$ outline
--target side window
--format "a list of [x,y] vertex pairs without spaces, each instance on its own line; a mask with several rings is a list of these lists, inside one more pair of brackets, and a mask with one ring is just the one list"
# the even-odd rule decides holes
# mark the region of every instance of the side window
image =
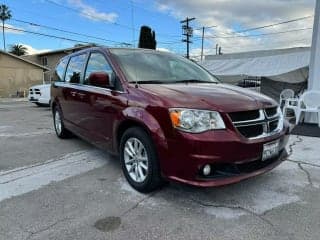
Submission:
[[82,74],[82,70],[85,63],[86,58],[86,54],[82,54],[80,55],[79,55],[72,57],[71,58],[68,65],[66,73],[65,80],[66,82],[75,83],[80,83],[83,76],[81,76]]
[[64,74],[67,63],[67,60],[69,59],[62,59],[58,64],[56,67],[55,71],[52,78],[53,81],[60,81],[58,82],[64,81]]
[[91,53],[87,66],[85,76],[84,84],[90,85],[89,78],[90,74],[94,72],[104,72],[108,73],[110,80],[111,80],[113,76],[113,72],[111,67],[104,56],[100,53]]

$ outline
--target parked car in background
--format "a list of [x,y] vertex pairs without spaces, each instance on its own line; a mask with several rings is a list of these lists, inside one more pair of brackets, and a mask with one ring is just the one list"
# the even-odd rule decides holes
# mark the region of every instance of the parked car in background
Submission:
[[29,88],[28,99],[30,102],[34,103],[39,106],[50,106],[50,101],[51,99],[50,94],[50,90],[51,84],[44,84],[42,85],[36,85]]
[[84,50],[64,57],[57,66],[55,80],[51,88],[51,101],[55,131],[59,138],[67,138],[71,132],[103,149],[120,156],[121,167],[127,180],[137,191],[148,192],[160,187],[165,180],[172,180],[197,186],[209,187],[234,183],[269,171],[281,163],[287,155],[285,148],[289,137],[289,128],[276,102],[268,97],[258,93],[238,87],[219,83],[217,79],[197,64],[174,54],[142,49],[123,49],[98,47]]

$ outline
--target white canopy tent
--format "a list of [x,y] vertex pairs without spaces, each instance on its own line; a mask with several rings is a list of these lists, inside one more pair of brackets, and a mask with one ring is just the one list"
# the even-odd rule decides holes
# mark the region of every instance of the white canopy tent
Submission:
[[260,91],[276,100],[279,100],[279,96],[281,91],[286,88],[292,88],[297,94],[306,89],[309,70],[310,52],[310,48],[291,48],[287,49],[281,49],[257,51],[220,55],[215,55],[207,56],[201,65],[219,78],[223,83],[236,84],[240,81],[249,77],[261,77],[261,84]]
[[298,83],[306,81],[308,74],[308,69],[310,58],[310,48],[292,48],[288,49],[284,49],[260,51],[220,55],[216,55],[206,56],[205,60],[200,64],[215,75],[222,77],[222,79],[226,79],[226,82],[235,83],[239,80],[239,76],[248,76],[267,77],[276,81],[292,83]]

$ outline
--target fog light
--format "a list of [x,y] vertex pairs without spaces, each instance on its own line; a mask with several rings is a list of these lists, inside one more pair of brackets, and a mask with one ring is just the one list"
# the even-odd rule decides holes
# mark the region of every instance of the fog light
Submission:
[[208,175],[210,174],[211,170],[211,168],[209,164],[206,164],[203,168],[203,175],[207,176]]

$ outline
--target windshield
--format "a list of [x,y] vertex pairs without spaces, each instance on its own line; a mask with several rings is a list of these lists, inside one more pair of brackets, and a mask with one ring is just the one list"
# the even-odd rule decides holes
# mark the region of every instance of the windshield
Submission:
[[115,56],[120,66],[129,82],[148,83],[161,83],[192,82],[209,82],[216,83],[219,81],[209,73],[193,62],[184,58],[173,54],[153,51],[125,49],[110,49],[111,53]]

